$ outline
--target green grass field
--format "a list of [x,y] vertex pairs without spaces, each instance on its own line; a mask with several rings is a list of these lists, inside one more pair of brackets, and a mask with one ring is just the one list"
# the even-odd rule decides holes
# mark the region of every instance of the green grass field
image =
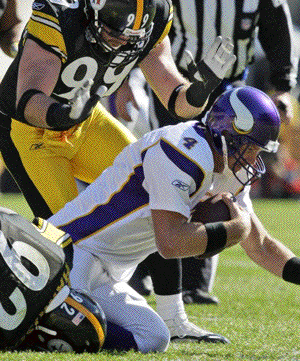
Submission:
[[[300,287],[286,283],[258,267],[249,259],[245,255],[239,245],[221,253],[214,291],[221,301],[218,306],[203,306],[191,305],[186,307],[190,320],[202,327],[223,334],[231,340],[231,344],[227,345],[199,344],[190,343],[178,344],[172,344],[166,353],[145,355],[133,352],[111,354],[103,352],[96,355],[86,354],[81,355],[33,353],[1,353],[0,361],[12,360],[17,361],[33,361],[42,360],[73,361],[131,360],[136,361],[151,360],[170,361],[189,360],[240,361],[281,360],[290,361],[300,360],[300,336],[298,327],[300,323]],[[254,206],[258,215],[270,232],[293,250],[300,257],[300,205],[299,201],[269,200],[255,200]],[[31,219],[31,212],[20,196],[0,196],[0,205],[11,208]],[[148,299],[150,304],[155,307],[154,299],[151,295]]]

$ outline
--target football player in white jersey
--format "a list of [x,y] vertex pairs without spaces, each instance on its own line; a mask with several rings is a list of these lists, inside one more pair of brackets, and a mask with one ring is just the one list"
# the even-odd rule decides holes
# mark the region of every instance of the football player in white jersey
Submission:
[[[274,104],[266,94],[250,86],[227,91],[217,99],[207,117],[205,127],[195,120],[151,131],[124,149],[115,160],[114,164],[103,172],[101,176],[76,198],[49,219],[56,226],[71,235],[74,242],[74,266],[71,272],[71,286],[87,293],[101,305],[108,320],[120,326],[124,336],[123,347],[135,349],[145,353],[166,350],[178,321],[183,324],[186,317],[182,301],[178,294],[176,315],[172,314],[174,307],[166,302],[158,305],[158,314],[148,306],[144,298],[138,294],[126,283],[138,263],[157,250],[165,258],[180,258],[217,253],[239,242],[251,259],[264,268],[287,281],[300,283],[300,259],[267,232],[253,212],[249,195],[250,184],[266,169],[259,155],[259,151],[276,152],[278,147],[278,137],[280,125],[280,117]],[[206,224],[189,222],[190,213],[197,203],[209,194],[223,192],[221,196],[230,209],[231,220]],[[203,330],[202,337],[197,337],[198,342],[210,337],[214,343],[214,336],[223,337]],[[228,191],[236,194],[240,202],[235,202]],[[222,342],[228,342],[224,336]]]

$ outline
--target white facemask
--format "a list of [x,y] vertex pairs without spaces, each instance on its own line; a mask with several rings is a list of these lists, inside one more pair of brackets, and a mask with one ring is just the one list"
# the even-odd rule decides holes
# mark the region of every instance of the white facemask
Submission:
[[223,160],[224,168],[222,172],[220,173],[215,172],[214,174],[213,183],[211,189],[212,189],[214,194],[222,192],[224,192],[224,186],[228,181],[229,180],[234,178],[234,175],[231,169],[229,168],[228,163],[228,153],[226,141],[224,136],[221,136],[222,144]]

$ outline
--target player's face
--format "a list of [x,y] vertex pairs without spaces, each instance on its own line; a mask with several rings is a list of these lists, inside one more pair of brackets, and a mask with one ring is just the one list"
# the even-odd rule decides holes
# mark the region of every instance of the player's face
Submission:
[[248,164],[253,165],[255,164],[257,157],[261,151],[261,147],[258,146],[254,144],[248,145],[246,144],[241,147],[240,152],[244,161],[241,164],[235,165],[236,161],[236,157],[234,156],[230,156],[228,160],[228,165],[230,169],[233,169],[234,164],[235,166],[235,171],[239,171],[242,167],[242,165],[245,161],[245,166]]
[[123,35],[118,35],[117,37],[110,28],[104,25],[101,32],[102,37],[105,42],[110,45],[113,49],[117,49],[121,46],[126,45],[129,39],[129,38]]

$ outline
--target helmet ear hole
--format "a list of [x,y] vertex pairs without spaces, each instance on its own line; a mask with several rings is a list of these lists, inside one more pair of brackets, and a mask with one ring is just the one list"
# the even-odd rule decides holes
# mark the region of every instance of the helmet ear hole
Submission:
[[241,138],[242,137],[235,136],[231,134],[226,130],[222,132],[222,135],[224,135],[226,142],[229,156],[235,153],[236,153],[243,144],[244,143]]

